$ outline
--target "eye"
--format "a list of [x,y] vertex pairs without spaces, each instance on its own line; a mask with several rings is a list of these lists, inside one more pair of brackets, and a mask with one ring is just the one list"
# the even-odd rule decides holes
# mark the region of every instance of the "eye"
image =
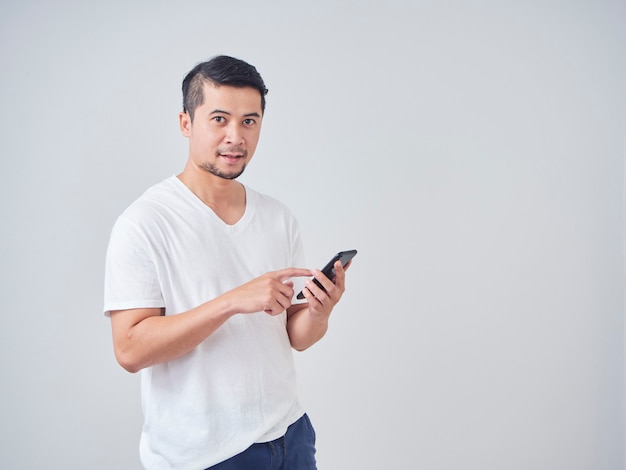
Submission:
[[251,126],[255,124],[257,122],[254,119],[248,118],[242,121],[245,126]]
[[223,116],[218,116],[220,115],[212,117],[212,120],[218,123],[225,123],[226,121],[225,117]]

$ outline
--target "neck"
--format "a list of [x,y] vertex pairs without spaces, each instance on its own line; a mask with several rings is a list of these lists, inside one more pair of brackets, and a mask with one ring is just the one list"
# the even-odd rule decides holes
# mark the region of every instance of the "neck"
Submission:
[[233,179],[227,179],[214,175],[207,171],[194,166],[188,162],[183,171],[178,177],[195,195],[207,205],[213,208],[222,207],[245,206],[245,191],[242,184]]

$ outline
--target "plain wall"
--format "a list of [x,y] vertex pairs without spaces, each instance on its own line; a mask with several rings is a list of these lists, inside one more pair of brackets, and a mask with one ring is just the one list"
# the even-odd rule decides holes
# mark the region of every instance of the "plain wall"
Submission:
[[187,143],[178,130],[181,78],[197,63],[221,52],[255,63],[270,89],[260,146],[242,181],[287,203],[300,220],[309,267],[320,267],[337,250],[356,248],[360,252],[348,274],[348,291],[332,316],[329,334],[310,350],[296,354],[302,399],[317,429],[319,469],[611,470],[624,469],[624,166],[626,115],[626,4],[622,1],[314,1],[119,1],[46,1],[0,2],[0,171],[2,260],[0,348],[0,467],[10,469],[139,469],[137,449],[141,422],[138,376],[125,373],[113,359],[109,321],[102,314],[103,260],[113,220],[147,187],[183,170]]

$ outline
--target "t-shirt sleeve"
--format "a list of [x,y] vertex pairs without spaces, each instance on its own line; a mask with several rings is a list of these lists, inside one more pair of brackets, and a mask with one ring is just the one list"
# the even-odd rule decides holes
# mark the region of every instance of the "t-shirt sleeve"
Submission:
[[116,222],[112,230],[105,261],[104,296],[104,314],[109,317],[111,311],[138,308],[161,308],[165,306],[161,292],[159,278],[149,241],[137,225],[122,216]]

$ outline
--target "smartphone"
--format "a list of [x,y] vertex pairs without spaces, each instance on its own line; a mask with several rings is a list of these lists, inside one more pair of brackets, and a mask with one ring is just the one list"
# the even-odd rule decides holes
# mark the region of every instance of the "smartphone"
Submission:
[[[349,250],[345,251],[341,251],[334,256],[325,266],[321,271],[325,276],[331,280],[335,277],[336,273],[334,267],[335,262],[339,260],[342,264],[344,266],[357,254],[357,250]],[[313,282],[322,289],[325,290],[321,284],[317,279],[313,278]],[[297,295],[297,299],[303,299],[304,295],[302,291]]]

